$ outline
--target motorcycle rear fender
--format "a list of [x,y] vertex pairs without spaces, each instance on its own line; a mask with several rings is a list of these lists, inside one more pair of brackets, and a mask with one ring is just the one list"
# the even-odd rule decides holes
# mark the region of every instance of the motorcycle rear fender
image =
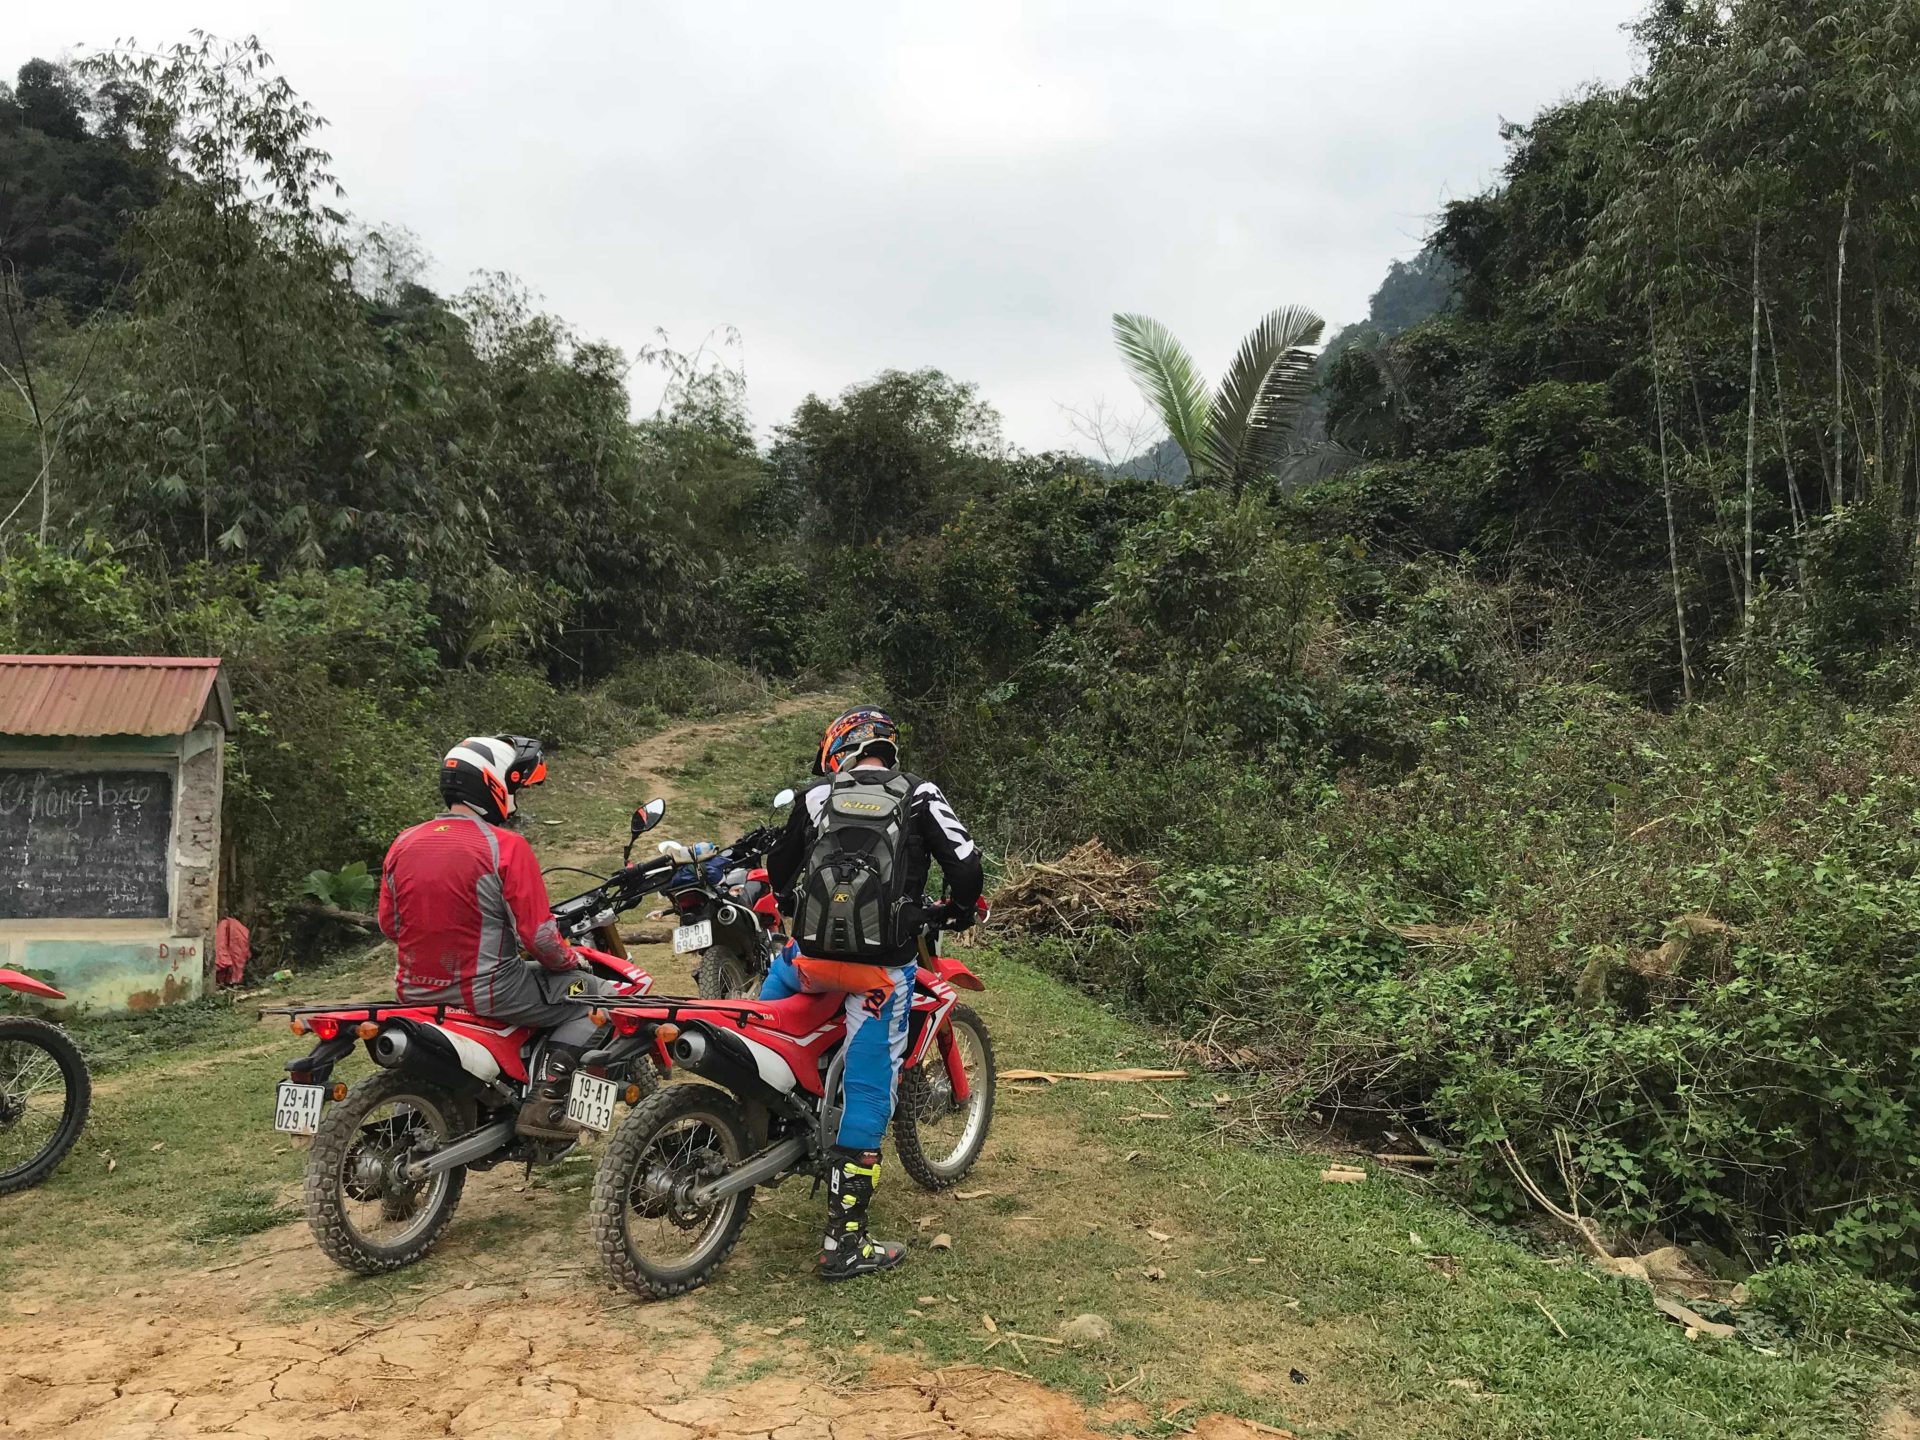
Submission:
[[623,956],[619,956],[585,946],[576,946],[576,951],[587,960],[592,971],[599,976],[633,988],[624,993],[635,996],[642,996],[651,992],[654,982],[650,973]]
[[52,986],[21,972],[12,969],[0,968],[0,987],[46,999],[66,999],[65,994]]
[[355,1043],[353,1034],[349,1032],[321,1042],[306,1056],[286,1063],[285,1069],[290,1082],[296,1084],[327,1084],[335,1064],[353,1050]]

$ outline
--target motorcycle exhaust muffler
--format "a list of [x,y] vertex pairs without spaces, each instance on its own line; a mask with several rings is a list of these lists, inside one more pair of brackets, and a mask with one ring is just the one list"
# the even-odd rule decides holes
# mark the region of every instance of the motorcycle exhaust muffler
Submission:
[[717,924],[724,927],[733,927],[739,919],[739,911],[735,906],[723,903],[716,911],[715,919]]
[[677,1063],[698,1074],[706,1059],[709,1048],[704,1036],[696,1032],[683,1032],[671,1047],[672,1054]]
[[399,1069],[405,1064],[411,1045],[410,1038],[405,1031],[396,1027],[388,1027],[381,1030],[369,1044],[369,1054],[376,1064],[387,1069]]

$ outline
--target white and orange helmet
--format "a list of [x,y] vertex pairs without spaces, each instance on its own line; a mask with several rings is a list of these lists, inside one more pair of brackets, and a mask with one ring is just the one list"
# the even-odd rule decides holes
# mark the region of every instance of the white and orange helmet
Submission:
[[440,792],[446,804],[465,804],[480,812],[491,824],[506,824],[517,808],[515,794],[522,789],[543,782],[547,774],[541,742],[525,736],[502,735],[490,737],[468,737],[446,753],[440,772]]

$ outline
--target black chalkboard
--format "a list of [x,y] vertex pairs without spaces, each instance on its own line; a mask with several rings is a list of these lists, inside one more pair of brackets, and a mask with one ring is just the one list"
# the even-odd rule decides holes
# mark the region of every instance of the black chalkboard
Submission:
[[58,770],[0,768],[0,919],[126,919],[167,917],[169,911],[168,871],[172,814],[172,777],[161,770]]

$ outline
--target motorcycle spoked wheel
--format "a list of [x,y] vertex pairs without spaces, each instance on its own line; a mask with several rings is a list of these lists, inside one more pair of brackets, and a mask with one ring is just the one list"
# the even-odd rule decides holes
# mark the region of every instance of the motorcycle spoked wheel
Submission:
[[590,1226],[606,1274],[615,1283],[645,1298],[666,1298],[688,1292],[705,1283],[733,1249],[749,1216],[752,1191],[741,1191],[703,1207],[687,1207],[673,1200],[672,1190],[687,1183],[711,1179],[750,1157],[746,1119],[734,1098],[710,1085],[682,1084],[663,1088],[633,1107],[610,1138],[597,1171],[590,1211]]
[[305,1216],[321,1250],[338,1265],[362,1275],[386,1273],[414,1263],[433,1250],[458,1206],[467,1177],[463,1167],[412,1184],[397,1174],[398,1163],[417,1147],[441,1147],[462,1136],[474,1123],[470,1105],[405,1071],[385,1071],[361,1080],[324,1114],[310,1150],[303,1192]]
[[715,945],[702,953],[697,972],[698,990],[702,999],[757,999],[763,974],[750,960],[725,946]]
[[[0,1196],[27,1188],[47,1178],[77,1141],[91,1108],[91,1081],[85,1061],[75,1042],[58,1025],[25,1016],[0,1016]],[[61,1094],[56,1108],[54,1098],[56,1086]]]
[[965,1105],[956,1105],[939,1038],[935,1036],[920,1064],[902,1074],[893,1123],[894,1139],[903,1170],[921,1187],[935,1192],[956,1186],[974,1167],[984,1146],[991,1123],[996,1084],[996,1069],[991,1037],[983,1021],[970,1007],[959,1003],[949,1014],[971,1093]]

